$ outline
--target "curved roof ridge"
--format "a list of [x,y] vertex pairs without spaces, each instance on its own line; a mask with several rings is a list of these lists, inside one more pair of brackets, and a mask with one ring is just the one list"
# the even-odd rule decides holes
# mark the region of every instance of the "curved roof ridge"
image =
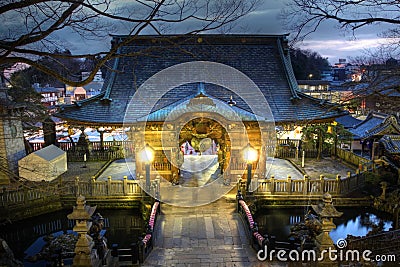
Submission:
[[284,69],[289,85],[292,95],[293,99],[302,99],[298,96],[297,92],[300,91],[298,87],[297,81],[294,75],[290,60],[290,59],[291,58],[284,54],[288,53],[287,51],[285,52],[283,48],[283,44],[282,43],[281,38],[277,38],[278,46],[279,53],[283,63]]
[[[116,73],[115,71],[111,71],[109,79],[109,81],[105,90],[105,94],[103,98],[100,100],[105,100],[112,101],[112,99],[110,97],[111,91],[115,81],[116,77]],[[118,68],[119,62],[119,57],[116,57],[114,61],[113,68],[113,70],[116,70]],[[121,50],[121,48],[118,48],[116,54],[119,54]]]

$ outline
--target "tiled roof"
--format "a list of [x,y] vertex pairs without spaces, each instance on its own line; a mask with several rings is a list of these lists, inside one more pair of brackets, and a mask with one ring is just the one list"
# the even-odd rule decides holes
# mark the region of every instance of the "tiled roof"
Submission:
[[366,119],[348,130],[354,135],[354,139],[363,139],[371,137],[375,135],[381,135],[390,133],[395,134],[400,134],[400,127],[395,117],[394,116],[376,112],[372,112],[368,114]]
[[34,152],[32,153],[42,158],[47,161],[52,161],[64,155],[66,152],[59,148],[53,145],[50,145],[46,147],[41,149]]
[[392,154],[400,154],[400,135],[385,135],[378,141],[384,146],[385,150]]
[[[169,67],[182,63],[196,61],[208,61],[221,63],[237,69],[249,77],[261,90],[269,104],[276,123],[328,120],[346,114],[329,103],[308,96],[299,92],[296,81],[294,77],[286,47],[286,35],[197,35],[177,38],[173,36],[141,36],[135,42],[121,48],[118,53],[125,54],[143,51],[135,55],[120,57],[109,64],[119,71],[109,72],[106,77],[101,94],[95,97],[81,101],[74,105],[63,106],[58,116],[67,120],[84,122],[88,124],[122,124],[127,105],[138,87],[156,73]],[[186,97],[196,96],[198,84],[189,84],[181,86],[170,91],[163,97],[153,109],[153,111],[167,107]],[[221,101],[228,102],[232,94],[237,103],[236,107],[242,110],[252,112],[246,104],[237,96],[223,87],[210,84],[206,84],[204,90],[207,95]],[[125,36],[114,36],[114,41],[117,41]]]
[[[245,103],[242,103],[241,107],[247,107],[247,109],[243,109],[237,105],[228,108],[226,102],[209,95],[205,92],[201,92],[201,94],[196,93],[176,101],[176,102],[161,106],[160,102],[158,103],[149,115],[145,118],[141,118],[141,120],[152,121],[164,121],[173,115],[173,116],[182,115],[189,112],[199,112],[199,111],[215,113],[222,114],[227,118],[233,121],[239,119],[242,121],[256,121],[257,117],[252,113]],[[190,105],[190,100],[199,97],[211,100],[211,105],[206,104]]]
[[335,119],[335,121],[343,125],[344,128],[352,128],[361,122],[363,121],[358,119],[350,115],[344,115],[346,116],[339,117]]

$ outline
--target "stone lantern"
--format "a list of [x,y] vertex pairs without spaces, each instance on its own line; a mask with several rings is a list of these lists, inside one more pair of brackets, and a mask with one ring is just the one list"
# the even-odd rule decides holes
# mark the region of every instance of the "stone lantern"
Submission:
[[[312,205],[313,211],[319,216],[321,224],[322,231],[323,232],[316,237],[316,244],[320,252],[324,250],[329,250],[329,248],[334,248],[333,241],[329,235],[329,233],[331,230],[336,228],[336,226],[333,222],[333,218],[340,217],[343,213],[336,210],[332,203],[332,196],[328,193],[323,194],[323,202],[317,205]],[[322,266],[326,266],[329,260],[326,256],[322,262],[324,265]],[[327,256],[327,253],[323,254]]]
[[91,226],[92,222],[90,221],[92,216],[96,209],[96,207],[91,207],[86,205],[86,201],[84,196],[80,195],[77,199],[76,203],[77,205],[73,207],[73,212],[66,217],[69,219],[75,220],[76,224],[73,229],[74,231],[78,233],[78,240],[75,247],[75,255],[73,261],[73,266],[98,266],[100,262],[101,262],[96,254],[93,254],[93,249],[94,243],[91,237],[87,234]]

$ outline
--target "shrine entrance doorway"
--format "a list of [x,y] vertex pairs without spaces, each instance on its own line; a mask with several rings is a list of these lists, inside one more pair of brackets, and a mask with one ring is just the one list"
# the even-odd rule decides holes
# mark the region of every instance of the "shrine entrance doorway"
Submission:
[[202,186],[213,181],[223,174],[226,167],[226,162],[229,162],[229,157],[230,139],[224,126],[219,122],[210,118],[198,117],[185,123],[179,133],[179,140],[180,150],[183,155],[183,162],[179,169],[180,179],[179,183],[184,186]]

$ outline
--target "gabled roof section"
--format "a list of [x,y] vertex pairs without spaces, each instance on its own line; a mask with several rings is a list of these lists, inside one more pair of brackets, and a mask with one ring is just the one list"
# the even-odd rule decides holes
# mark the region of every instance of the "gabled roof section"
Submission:
[[400,127],[397,120],[394,116],[376,112],[372,112],[368,114],[366,119],[348,130],[354,135],[354,139],[365,139],[376,135],[395,134],[400,134]]
[[384,135],[379,141],[384,147],[386,151],[390,153],[391,154],[400,154],[400,135]]
[[[182,63],[196,61],[208,61],[221,63],[237,69],[249,77],[258,87],[269,104],[276,123],[320,121],[325,121],[346,114],[333,105],[305,95],[299,92],[290,61],[286,35],[218,35],[192,35],[184,36],[168,35],[158,36],[152,35],[138,36],[134,42],[120,48],[118,53],[125,56],[118,57],[108,64],[115,69],[108,72],[100,95],[83,101],[78,102],[74,105],[64,106],[56,116],[71,121],[94,125],[105,124],[122,124],[128,104],[138,88],[148,79],[160,71],[172,66]],[[153,111],[164,109],[180,100],[196,94],[198,85],[181,85],[164,95],[153,109]],[[215,85],[206,84],[205,93],[209,96],[227,103],[232,95],[237,103],[236,107],[247,112],[253,112],[243,100],[228,89]],[[126,36],[113,36],[113,42],[118,42]]]

